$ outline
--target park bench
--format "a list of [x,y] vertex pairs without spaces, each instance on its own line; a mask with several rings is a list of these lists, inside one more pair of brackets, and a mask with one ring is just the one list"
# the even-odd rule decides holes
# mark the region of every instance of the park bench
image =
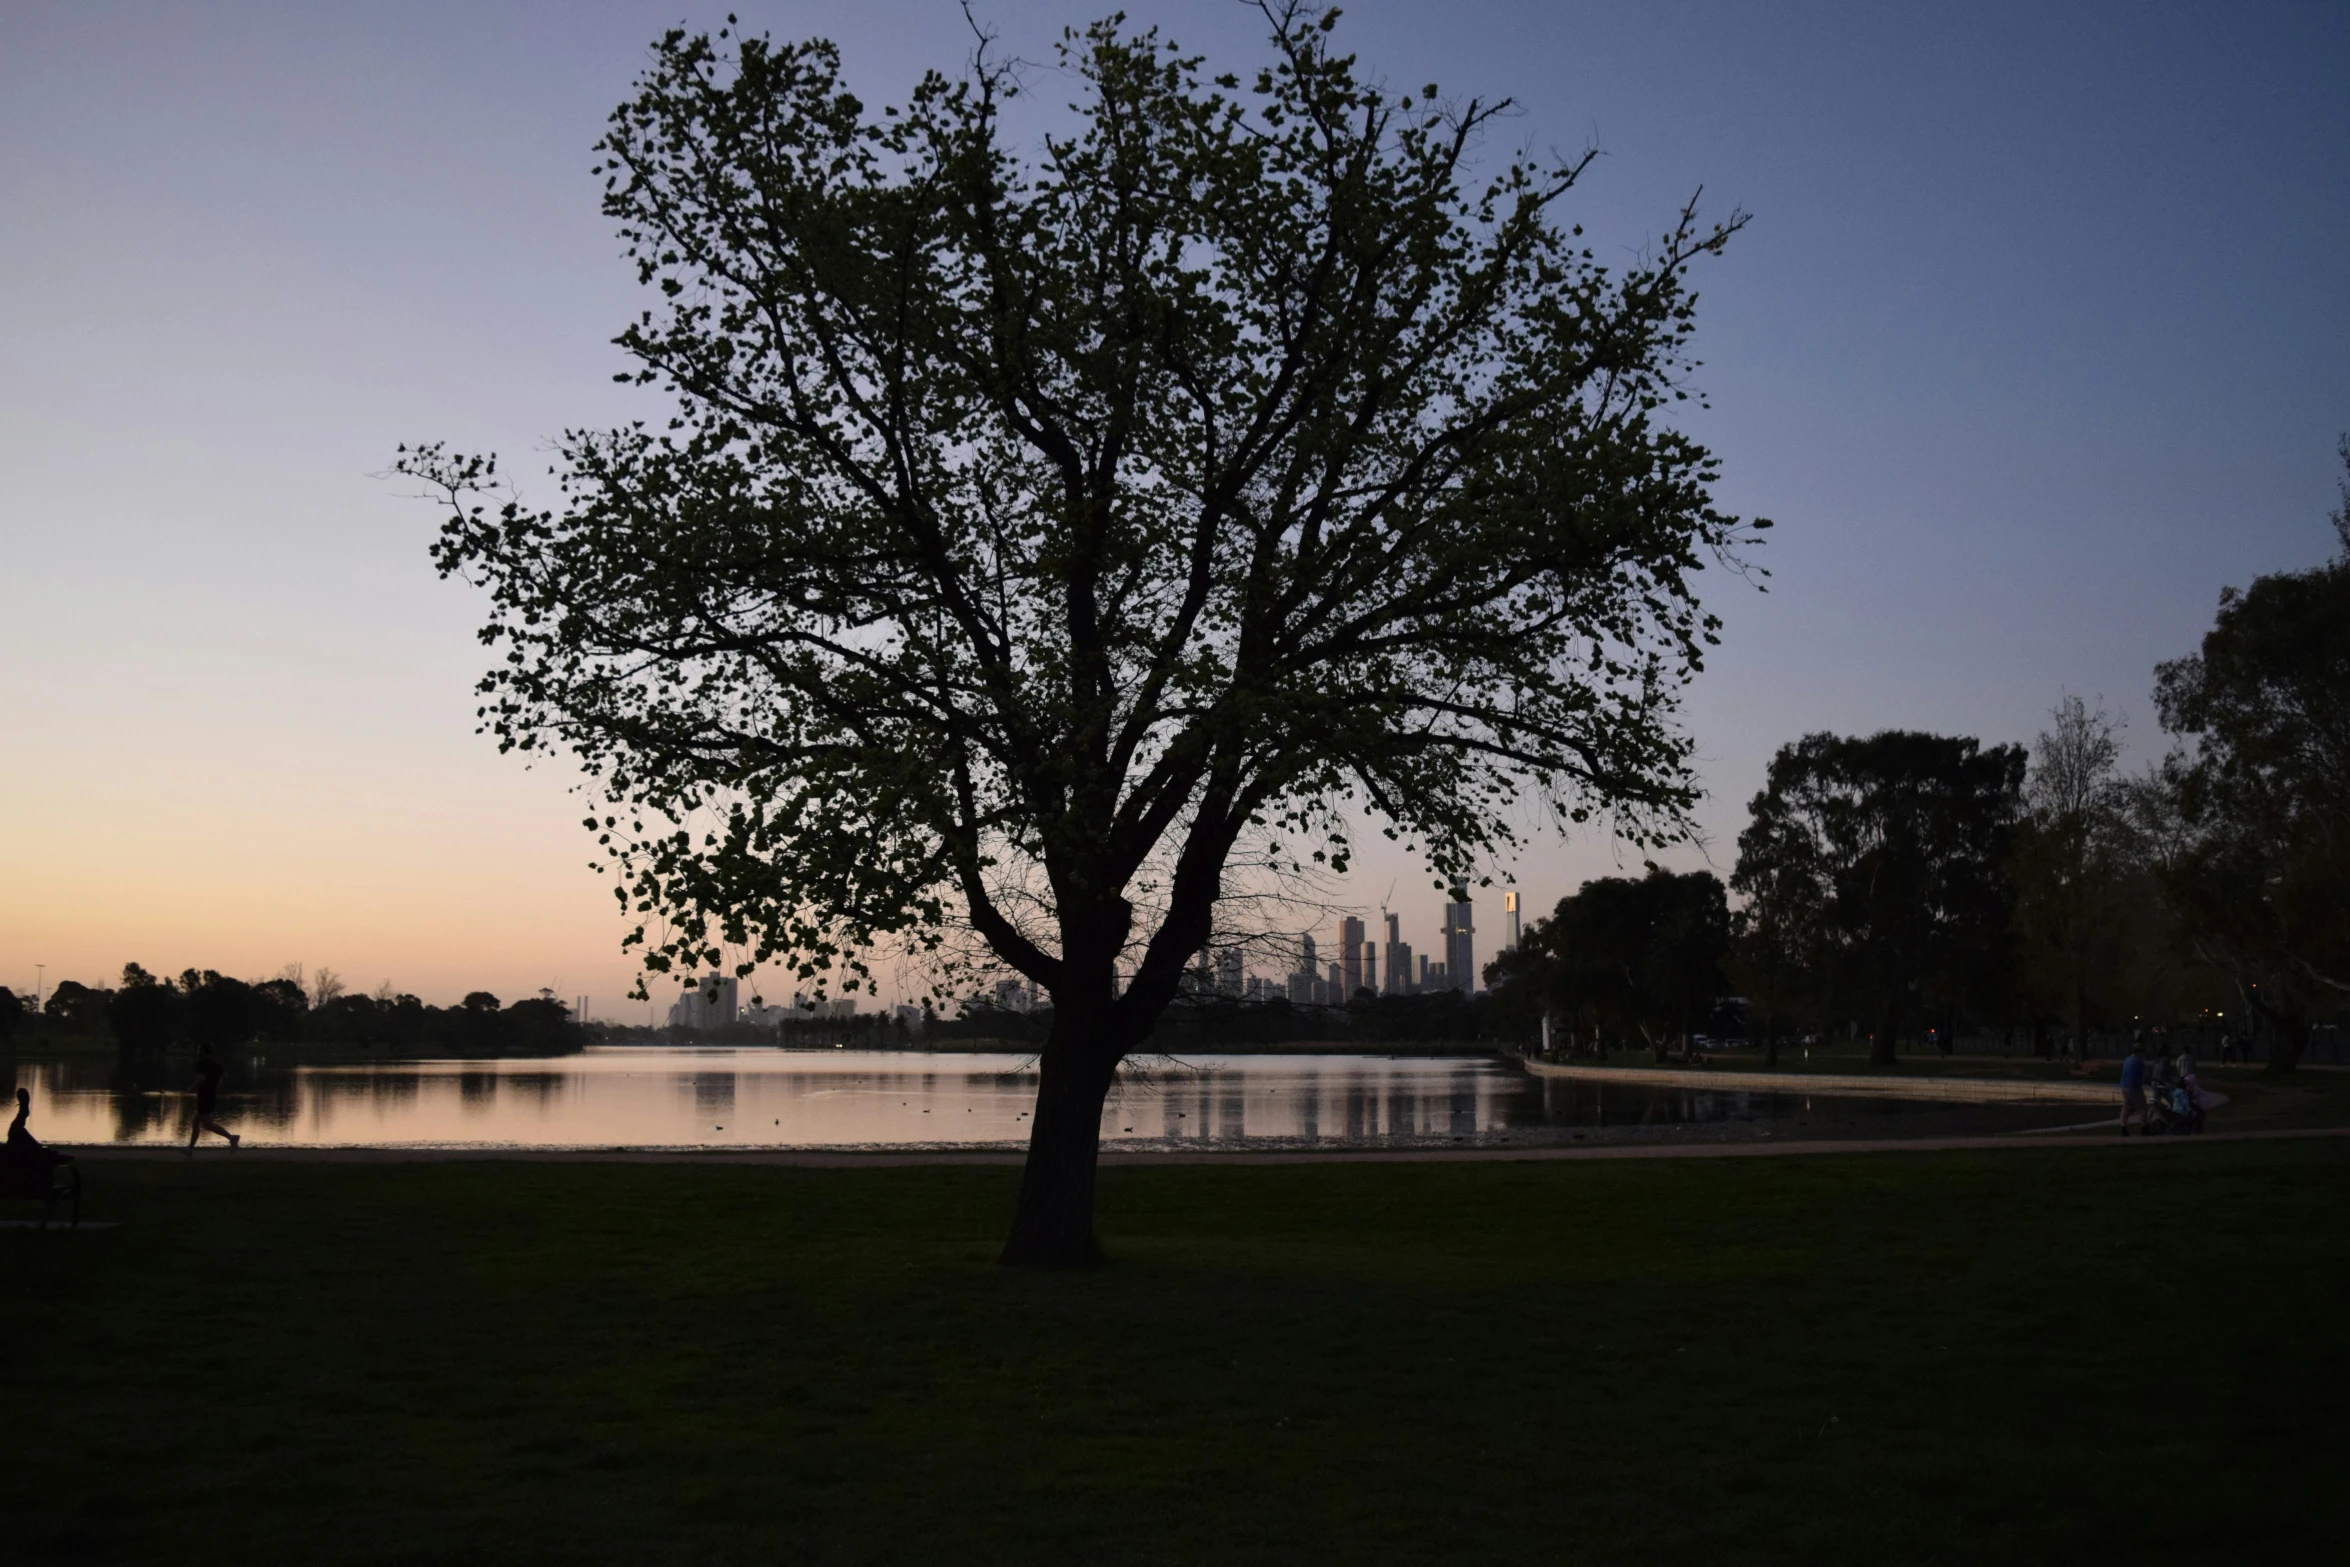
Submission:
[[71,1227],[79,1228],[82,1181],[78,1164],[52,1164],[45,1159],[16,1157],[0,1153],[0,1199],[37,1200],[43,1204],[41,1228],[47,1228],[61,1202],[69,1205]]

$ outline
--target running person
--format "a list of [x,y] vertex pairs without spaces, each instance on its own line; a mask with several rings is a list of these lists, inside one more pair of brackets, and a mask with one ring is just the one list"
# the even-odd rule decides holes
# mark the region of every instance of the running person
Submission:
[[208,1043],[200,1046],[194,1085],[196,1096],[196,1113],[186,1150],[191,1156],[203,1131],[210,1131],[227,1139],[232,1149],[241,1143],[241,1137],[219,1125],[216,1118],[218,1086],[224,1071]]

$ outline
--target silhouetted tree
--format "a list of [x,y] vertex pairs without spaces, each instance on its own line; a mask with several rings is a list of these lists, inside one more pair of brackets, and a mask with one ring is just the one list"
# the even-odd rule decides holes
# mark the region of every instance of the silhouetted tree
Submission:
[[506,1008],[498,1016],[501,1048],[529,1054],[550,1054],[577,1046],[582,1036],[567,1006],[547,991],[539,995],[519,1001]]
[[190,969],[183,972],[180,981],[182,1028],[191,1042],[221,1050],[253,1040],[260,1029],[261,1007],[253,985],[211,970]]
[[8,1048],[31,1010],[10,988],[0,986],[0,1048]]
[[43,1015],[57,1028],[68,1034],[91,1037],[104,1037],[108,1030],[107,1011],[113,992],[68,979],[52,987],[43,1009]]
[[488,1053],[496,1049],[504,1032],[499,998],[485,990],[466,994],[451,1020],[454,1026],[455,1041],[470,1053]]
[[1675,1044],[1688,1048],[1693,1030],[1711,1014],[1725,987],[1720,967],[1729,943],[1729,916],[1722,882],[1707,871],[1679,875],[1652,868],[1643,879],[1612,877],[1589,880],[1525,933],[1518,948],[1489,964],[1486,973],[1495,986],[1534,1000],[1566,1029],[1570,1052],[1602,1052],[1610,1039],[1639,1040],[1662,1059]]
[[2051,711],[2052,726],[2035,741],[2010,867],[2028,998],[2041,1010],[2057,1012],[2070,1024],[2074,1057],[2087,1061],[2091,1026],[2099,1012],[2114,1010],[2132,928],[2126,906],[2139,877],[2141,855],[2118,769],[2122,726],[2113,716],[2070,695]]
[[1800,830],[1794,814],[1757,812],[1739,840],[1740,854],[1729,886],[1742,900],[1731,920],[1731,943],[1725,966],[1728,978],[1750,1002],[1750,1020],[1761,1036],[1767,1065],[1776,1066],[1780,1031],[1791,1022],[1817,1019],[1827,967],[1826,880],[1814,837]]
[[105,1012],[115,1038],[126,1052],[141,1054],[159,1052],[176,1042],[181,1032],[181,993],[134,962],[124,967],[119,988],[110,995]]
[[963,80],[926,76],[902,112],[876,116],[843,88],[833,46],[671,35],[605,136],[606,207],[661,305],[618,339],[665,395],[665,424],[564,438],[561,511],[481,499],[495,465],[425,447],[398,464],[450,498],[437,561],[493,596],[483,719],[508,748],[568,747],[613,802],[587,823],[612,852],[652,970],[782,959],[813,980],[892,940],[931,950],[952,920],[1055,1002],[1008,1262],[1089,1260],[1100,1108],[1120,1060],[1148,1034],[1211,930],[1236,843],[1269,875],[1348,865],[1344,805],[1358,798],[1423,852],[1445,886],[1510,837],[1515,800],[1537,797],[1577,821],[1604,810],[1637,842],[1676,831],[1692,790],[1672,703],[1714,633],[1690,577],[1744,535],[1710,500],[1714,459],[1658,419],[1679,391],[1693,315],[1686,270],[1734,231],[1684,214],[1644,263],[1609,269],[1554,214],[1587,160],[1473,176],[1469,160],[1504,106],[1392,96],[1330,47],[1332,15],[1271,6],[1272,60],[1247,90],[1114,19],[1064,39],[1077,116],[1032,163],[998,119],[1018,78],[984,48]]
[[[2159,666],[2155,696],[2164,729],[2193,743],[2167,761],[2151,788],[2164,885],[2196,954],[2234,979],[2247,1010],[2258,1016],[2271,1036],[2270,1068],[2289,1072],[2306,1048],[2313,1016],[2350,1005],[2350,766],[2350,482],[2333,520],[2344,552],[2322,568],[2257,577],[2247,590],[2227,589],[2198,654]],[[2350,439],[2344,440],[2343,461],[2350,469]]]
[[1778,751],[1740,837],[1737,876],[1742,888],[1767,889],[1790,925],[1817,922],[1819,981],[1834,1005],[1854,1008],[1874,1026],[1872,1060],[1890,1064],[1901,1029],[1934,999],[1949,1000],[1995,959],[2009,922],[2005,865],[2025,767],[2021,746],[1982,747],[1976,739],[1889,730],[1865,739],[1813,734]]
[[299,1036],[309,1005],[307,994],[299,978],[288,974],[254,984],[256,1036],[268,1040],[290,1040]]

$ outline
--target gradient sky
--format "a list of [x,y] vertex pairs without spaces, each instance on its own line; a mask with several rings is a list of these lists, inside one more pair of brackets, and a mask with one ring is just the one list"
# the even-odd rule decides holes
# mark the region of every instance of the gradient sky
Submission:
[[[634,976],[561,773],[524,770],[471,732],[479,603],[426,563],[435,514],[380,477],[397,442],[422,438],[499,451],[523,471],[555,431],[629,416],[609,338],[639,303],[598,205],[589,149],[665,25],[717,26],[725,11],[668,4],[148,5],[13,0],[0,13],[0,681],[10,740],[0,778],[0,984],[110,979],[126,960],[263,975],[295,960],[446,1001],[471,988],[587,994],[609,1015]],[[2223,585],[2327,555],[2337,436],[2350,419],[2350,6],[2322,5],[1453,4],[1352,7],[1344,35],[1378,74],[1521,103],[1515,133],[1535,148],[1604,149],[1573,209],[1601,245],[1635,251],[1692,191],[1755,222],[1701,277],[1702,435],[1725,459],[1727,505],[1775,518],[1768,596],[1725,577],[1710,587],[1729,634],[1687,708],[1712,795],[1701,815],[1721,869],[1772,749],[1805,730],[1909,726],[2027,741],[2068,690],[2121,708],[2137,761],[2162,749],[2147,694],[2153,663],[2193,647]],[[897,101],[922,66],[958,66],[970,41],[952,0],[735,5],[751,28],[834,37],[868,101]],[[1253,14],[1217,0],[1128,8],[1233,69],[1260,58]],[[1546,841],[1515,869],[1533,910],[1617,861],[1607,843]],[[1035,60],[1087,7],[979,0],[1007,48]],[[1434,946],[1439,900],[1410,865],[1373,855],[1357,881],[1370,904],[1399,876],[1407,940]]]

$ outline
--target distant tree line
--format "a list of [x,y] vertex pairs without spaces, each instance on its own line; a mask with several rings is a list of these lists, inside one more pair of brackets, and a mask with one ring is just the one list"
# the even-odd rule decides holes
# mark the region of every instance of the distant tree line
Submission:
[[2334,520],[2342,551],[2329,564],[2228,590],[2198,652],[2157,668],[2154,705],[2174,749],[2141,777],[2121,774],[2119,720],[2068,696],[2032,748],[1901,730],[1857,738],[1813,733],[1780,749],[1754,801],[1727,887],[1708,871],[1589,881],[1486,971],[1521,1037],[1547,1015],[1567,1052],[1646,1044],[1661,1054],[1686,1046],[1725,991],[1744,997],[1750,1029],[1773,1055],[1789,1033],[1865,1034],[1875,1060],[1890,1062],[1900,1041],[1932,1039],[1946,1050],[1962,1025],[2027,1033],[2039,1053],[2087,1057],[2097,1029],[2227,1021],[2239,1039],[2256,1032],[2272,1069],[2291,1070],[2319,1027],[2338,1027],[2350,1009],[2350,481]]
[[112,989],[63,980],[37,1014],[15,993],[0,987],[0,1046],[26,1031],[112,1040],[127,1052],[143,1054],[208,1044],[217,1049],[256,1043],[299,1043],[485,1056],[551,1054],[577,1048],[586,1036],[564,1004],[545,993],[507,1005],[487,991],[474,991],[453,1007],[432,1007],[411,994],[346,994],[328,973],[313,991],[293,974],[248,982],[213,970],[186,969],[175,981],[158,977],[132,962]]
[[[1396,1044],[1461,1045],[1516,1037],[1493,1033],[1489,1026],[1489,997],[1450,989],[1414,995],[1379,995],[1364,989],[1350,1003],[1299,1005],[1280,995],[1256,1001],[1214,993],[1203,987],[1175,998],[1139,1048],[1146,1053],[1182,1054],[1187,1051],[1233,1050],[1331,1042],[1358,1048]],[[931,1019],[924,1031],[927,1042],[998,1042],[1014,1048],[1040,1048],[1054,1021],[1049,1007],[1028,1011],[997,1008],[982,1001],[967,1005],[959,1017]]]

